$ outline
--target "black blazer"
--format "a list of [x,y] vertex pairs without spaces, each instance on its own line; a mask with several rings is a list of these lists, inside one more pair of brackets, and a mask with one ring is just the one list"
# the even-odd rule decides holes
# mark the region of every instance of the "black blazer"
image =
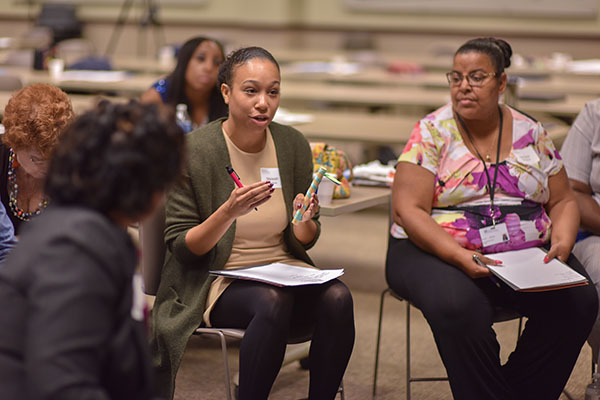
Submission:
[[0,388],[2,400],[69,399],[150,400],[149,362],[144,323],[132,319],[132,279],[136,264],[136,250],[126,232],[98,213],[80,208],[50,206],[45,212],[24,227],[19,243],[0,268]]

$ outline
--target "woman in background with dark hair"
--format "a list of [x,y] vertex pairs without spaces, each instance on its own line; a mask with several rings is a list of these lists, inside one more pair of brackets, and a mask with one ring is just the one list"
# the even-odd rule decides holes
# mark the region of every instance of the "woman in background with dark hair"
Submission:
[[176,66],[172,73],[165,78],[158,81],[141,95],[140,99],[141,103],[163,103],[175,107],[179,104],[185,104],[192,123],[192,128],[204,125],[209,122],[226,115],[227,109],[217,85],[217,78],[219,67],[225,58],[223,49],[221,44],[215,40],[202,37],[196,37],[186,41],[179,51]]
[[143,304],[134,304],[132,282],[137,261],[137,252],[126,230],[127,226],[152,212],[171,183],[180,172],[182,163],[183,133],[176,124],[171,110],[153,105],[142,106],[135,102],[118,106],[104,101],[93,110],[82,115],[69,127],[54,153],[46,183],[46,192],[54,199],[45,212],[24,228],[18,247],[13,250],[0,272],[0,372],[1,397],[8,399],[76,399],[149,400],[152,390],[143,316]]

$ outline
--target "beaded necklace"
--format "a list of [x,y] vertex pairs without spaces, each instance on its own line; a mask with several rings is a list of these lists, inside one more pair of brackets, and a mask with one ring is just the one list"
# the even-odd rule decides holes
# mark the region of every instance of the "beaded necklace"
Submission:
[[27,212],[19,208],[17,203],[18,193],[18,185],[16,181],[16,169],[19,165],[13,150],[11,148],[9,152],[8,174],[9,207],[15,217],[23,221],[29,221],[32,216],[39,215],[43,209],[45,209],[48,203],[47,198],[43,196],[36,210],[32,212]]

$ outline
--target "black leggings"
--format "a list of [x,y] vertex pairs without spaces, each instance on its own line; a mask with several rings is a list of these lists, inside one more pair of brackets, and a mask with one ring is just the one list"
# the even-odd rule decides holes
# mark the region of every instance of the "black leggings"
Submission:
[[[598,299],[593,285],[535,293],[517,292],[502,283],[499,289],[488,278],[472,279],[460,270],[421,250],[408,240],[390,238],[386,269],[387,282],[392,289],[420,309],[430,325],[439,351],[447,371],[454,399],[460,400],[506,400],[510,399],[543,400],[557,399],[568,379],[597,315]],[[523,332],[514,351],[503,366],[500,362],[499,345],[492,327],[494,306],[500,306],[517,311],[528,318]],[[574,269],[587,277],[581,265],[573,255],[566,262]]]
[[312,339],[309,356],[310,376],[309,399],[333,399],[337,392],[352,351],[355,333],[354,328],[353,303],[349,289],[337,279],[324,284],[293,287],[277,287],[258,282],[238,280],[231,284],[220,297],[211,312],[212,326],[247,329],[240,347],[239,400],[250,399],[254,400],[267,399],[275,379],[281,367],[287,343]]

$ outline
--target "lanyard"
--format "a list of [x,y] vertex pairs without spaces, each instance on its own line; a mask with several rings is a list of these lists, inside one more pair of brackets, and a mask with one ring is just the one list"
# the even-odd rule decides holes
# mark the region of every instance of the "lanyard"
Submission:
[[496,221],[494,215],[494,197],[497,180],[498,168],[498,162],[500,154],[501,146],[501,140],[503,125],[503,114],[502,110],[500,106],[498,106],[499,116],[499,126],[497,150],[496,163],[496,167],[494,173],[493,183],[491,182],[489,173],[485,162],[483,158],[479,152],[474,144],[473,140],[468,129],[467,129],[466,125],[458,113],[456,113],[457,118],[472,145],[476,152],[478,157],[483,164],[484,170],[487,178],[487,182],[486,186],[490,197],[490,208],[489,210],[493,225],[495,226]]

